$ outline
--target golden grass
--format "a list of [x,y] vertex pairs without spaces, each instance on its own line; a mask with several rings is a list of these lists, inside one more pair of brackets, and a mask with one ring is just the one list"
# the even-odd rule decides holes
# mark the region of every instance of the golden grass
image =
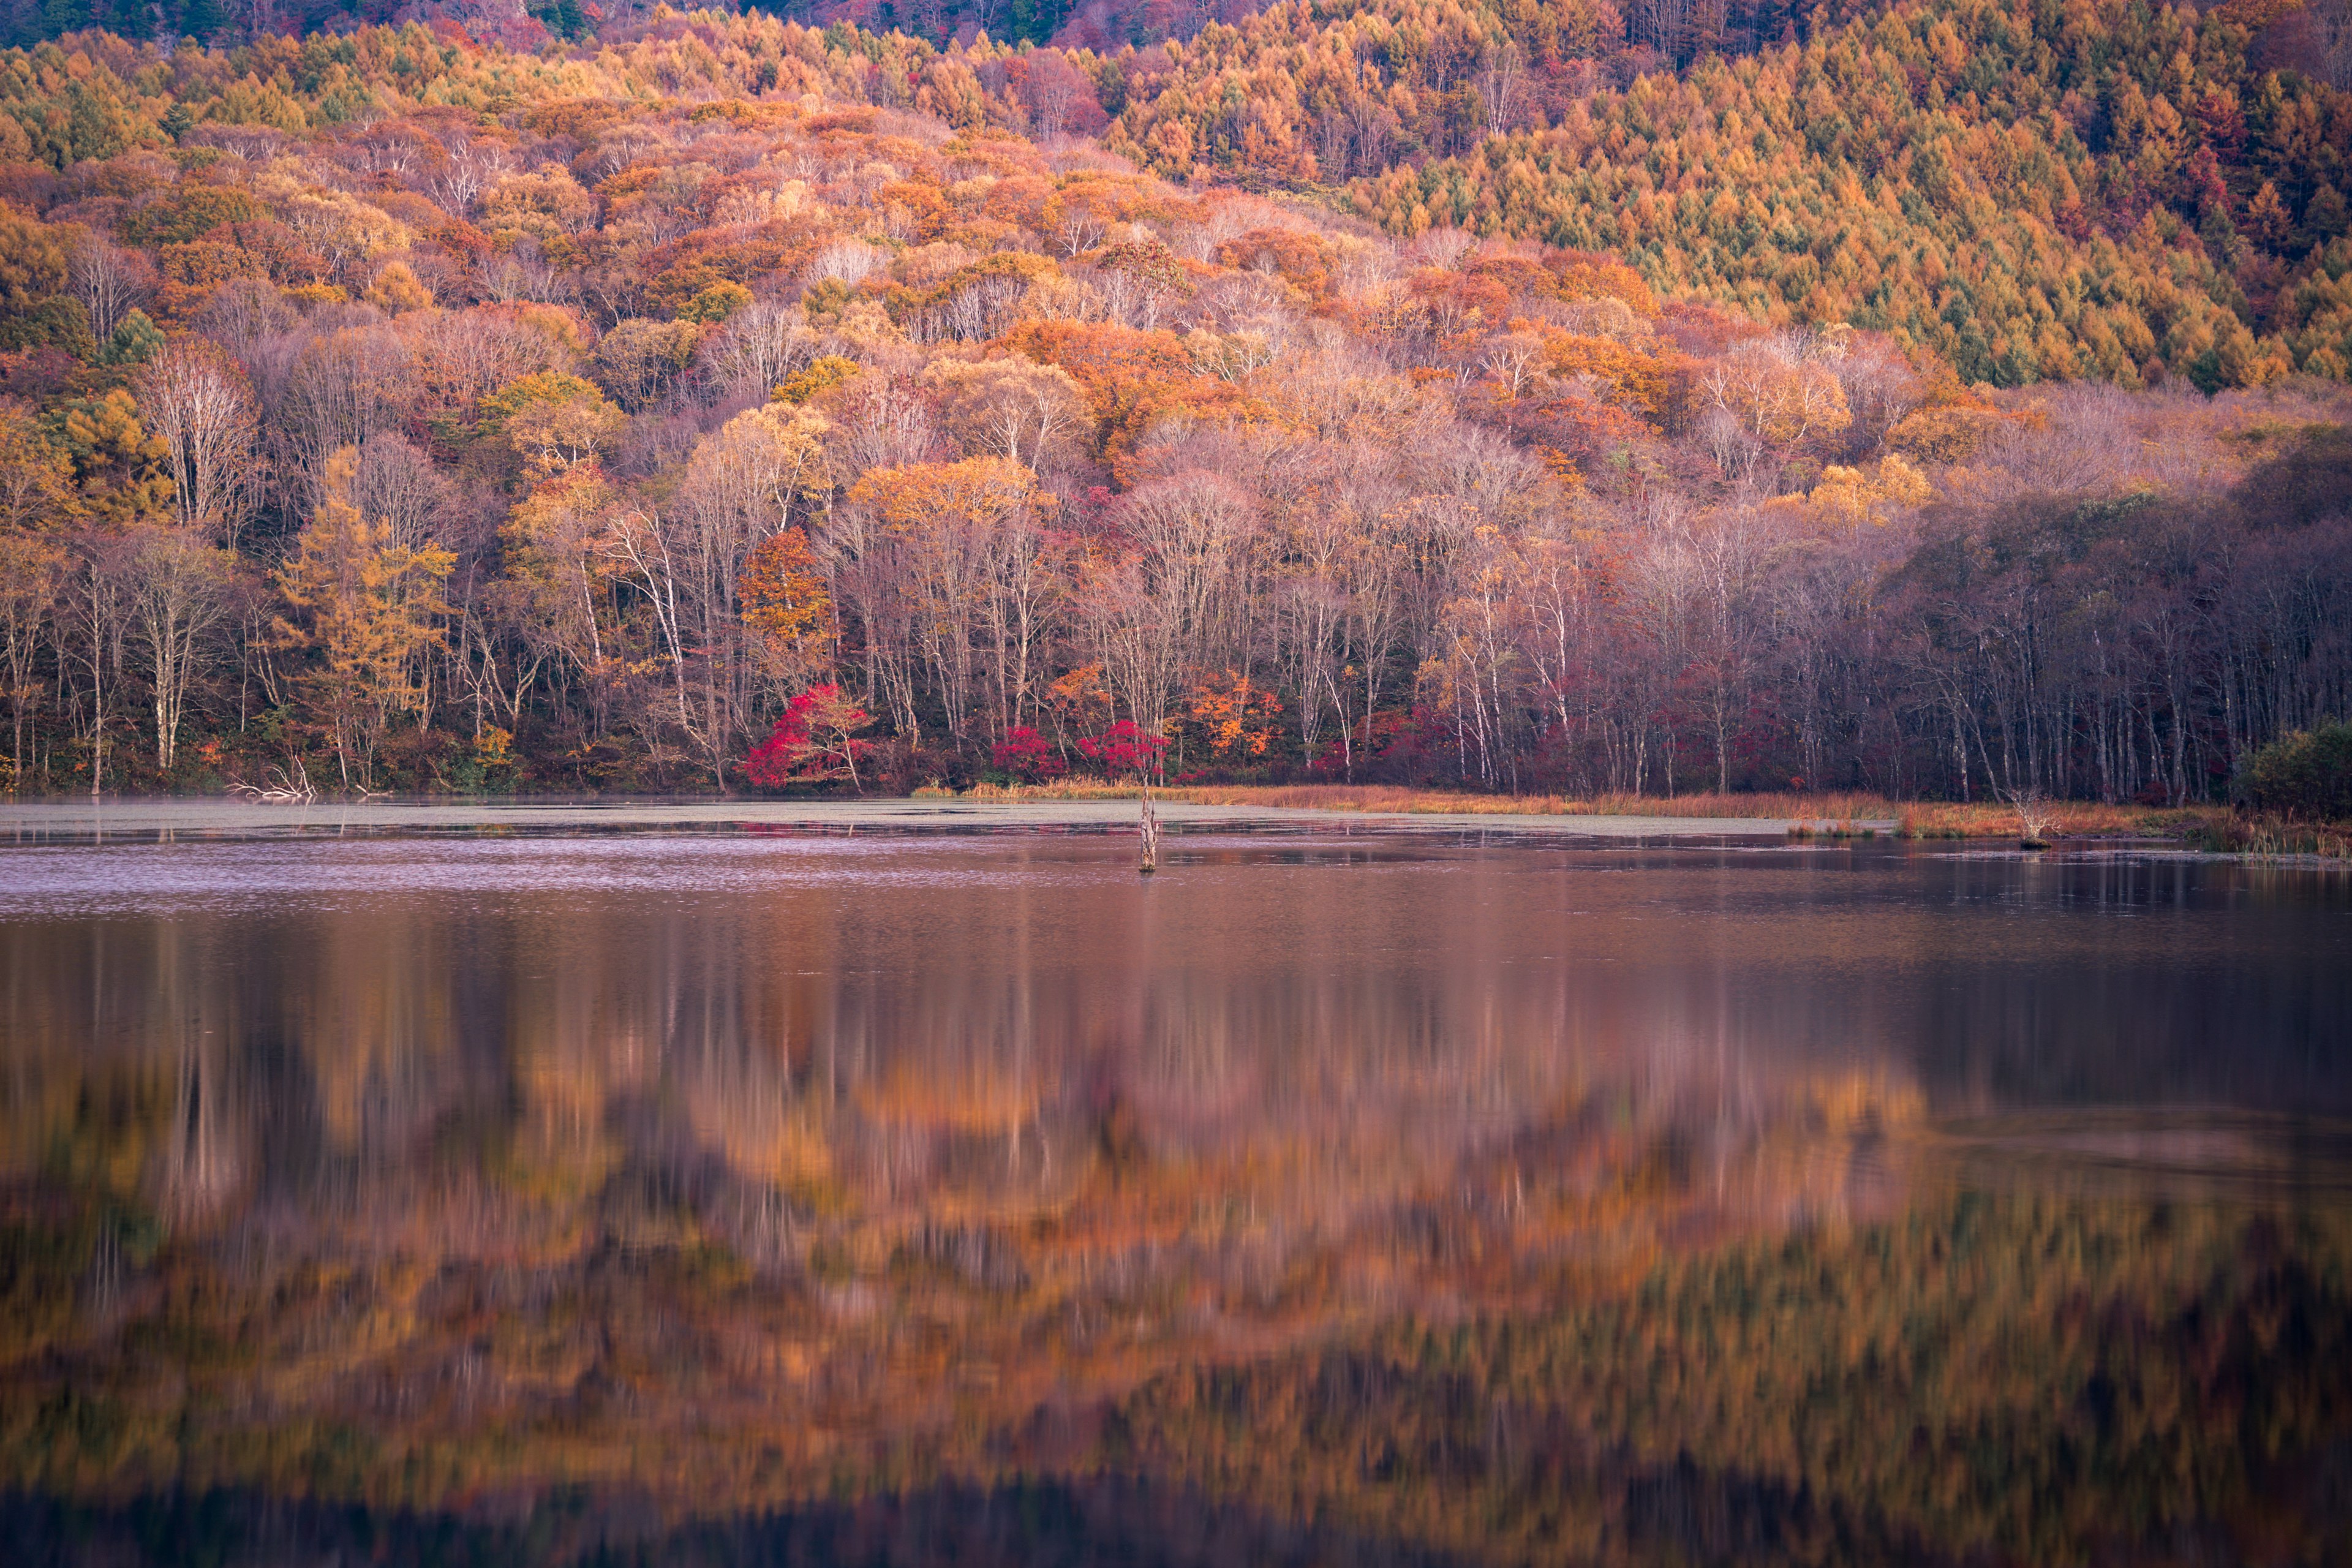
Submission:
[[[2053,800],[2039,805],[2049,823],[2045,837],[2182,837],[2193,832],[2203,818],[2193,811]],[[1898,836],[1912,837],[2012,837],[2020,836],[2021,826],[2017,809],[2000,803],[1904,803],[1887,807],[1896,818]]]
[[1580,798],[1557,795],[1507,795],[1386,785],[1310,784],[1189,786],[1168,792],[1171,798],[1213,805],[1254,805],[1326,811],[1370,811],[1428,814],[1652,816],[1675,818],[1804,818],[1829,824],[1872,818],[1893,820],[1894,806],[1875,797],[1854,795],[1693,795],[1662,797],[1617,794]]
[[[1139,798],[1141,793],[1140,786],[1128,784],[1113,784],[1089,777],[1066,777],[1041,783],[999,785],[983,782],[974,785],[961,798],[986,801],[1019,802],[1033,801],[1087,801]],[[1170,798],[1190,798],[1180,791],[1164,791],[1163,795]]]
[[[1586,797],[1493,795],[1381,784],[1319,784],[1282,785],[1184,785],[1160,791],[1164,799],[1205,805],[1319,811],[1460,815],[1598,816],[1788,820],[1821,837],[1853,834],[1868,827],[1906,837],[2015,838],[2021,831],[2018,813],[2006,804],[1907,803],[1863,793],[1698,793],[1668,797],[1614,794]],[[2057,801],[2047,805],[2055,836],[2065,837],[2198,837],[2209,828],[2213,813]],[[1008,801],[1098,800],[1137,797],[1139,787],[1088,779],[1066,779],[1037,785],[978,785],[965,798]]]

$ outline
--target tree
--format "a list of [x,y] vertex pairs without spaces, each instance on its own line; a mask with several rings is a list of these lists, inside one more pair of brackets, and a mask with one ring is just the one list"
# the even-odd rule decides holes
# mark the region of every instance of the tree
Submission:
[[1186,695],[1183,712],[1175,726],[1188,750],[1197,747],[1200,763],[1247,767],[1268,760],[1280,730],[1283,704],[1278,694],[1243,672],[1228,669],[1216,676],[1196,681]]
[[454,500],[453,484],[437,470],[430,457],[399,433],[383,430],[360,446],[351,497],[365,517],[385,523],[394,544],[412,548],[424,545],[441,525]]
[[1137,548],[1130,558],[1101,566],[1081,594],[1079,606],[1108,677],[1137,722],[1157,734],[1165,725],[1169,701],[1187,671],[1245,664],[1244,616],[1260,535],[1250,495],[1231,479],[1190,468],[1133,491],[1118,512],[1119,524]]
[[44,422],[44,433],[69,461],[78,489],[73,510],[121,524],[164,511],[171,504],[173,483],[169,470],[170,445],[146,428],[141,410],[130,391],[117,386],[100,395],[71,397],[51,408]]
[[1700,390],[1710,404],[1733,416],[1757,440],[1786,449],[1801,443],[1810,436],[1834,434],[1853,422],[1843,388],[1816,341],[1798,335],[1775,334],[1740,343],[1700,378]]
[[593,356],[602,384],[625,408],[635,412],[656,405],[689,368],[704,333],[691,321],[632,319],[615,323],[598,342]]
[[2253,754],[2246,763],[2241,786],[2247,798],[2257,807],[2314,821],[2352,821],[2352,723],[2332,722],[2285,735]]
[[[16,706],[26,787],[107,763],[156,682],[139,600],[161,526],[271,567],[323,549],[329,463],[357,450],[341,499],[387,535],[353,558],[449,547],[446,643],[419,642],[386,713],[431,731],[446,691],[471,689],[477,748],[503,729],[532,776],[615,787],[727,782],[791,698],[835,681],[944,777],[1105,733],[1121,718],[1199,763],[1510,787],[1838,786],[2211,799],[2252,752],[2344,712],[2351,569],[2339,397],[2317,380],[2352,375],[2352,119],[2317,66],[2312,8],[1881,0],[1806,20],[1743,1],[1633,16],[1641,44],[1599,0],[1359,0],[1315,10],[1284,0],[1176,48],[1098,53],[945,44],[733,12],[557,59],[404,27],[153,56],[98,32],[0,69],[0,162],[20,174],[0,209],[0,535],[24,566]],[[315,634],[314,612],[243,592],[233,689],[217,625],[161,683],[158,746],[277,707],[332,729],[321,645],[271,642],[272,616]],[[1002,131],[1082,120],[1101,93],[1118,154],[1211,179],[1184,189]],[[341,727],[355,787],[373,717],[359,700]],[[934,113],[955,132],[936,146],[897,117]],[[1022,0],[996,18],[1032,31],[1051,18]]]
[[36,678],[37,658],[62,590],[68,565],[67,552],[55,539],[8,529],[0,532],[0,660],[5,660],[12,723],[10,788],[17,788],[25,778],[26,723],[37,709],[46,684]]
[[141,252],[121,247],[98,236],[84,236],[73,247],[69,268],[71,286],[86,310],[92,335],[101,343],[112,338],[121,321],[133,310],[144,305],[152,298],[158,280],[154,268]]
[[152,700],[158,768],[167,773],[173,767],[191,686],[202,664],[205,640],[228,616],[235,579],[235,554],[210,545],[205,535],[182,524],[147,523],[134,529],[127,565],[127,591],[131,611],[133,637],[143,652]]
[[149,431],[168,445],[174,505],[181,528],[233,549],[257,488],[258,434],[254,400],[243,373],[223,351],[201,338],[184,337],[171,342],[142,365],[132,383]]
[[794,527],[772,535],[753,548],[738,580],[737,595],[744,622],[759,635],[771,658],[780,668],[801,669],[814,664],[830,636],[833,609],[829,586],[803,530]]
[[942,424],[971,457],[995,456],[1042,472],[1049,454],[1066,462],[1073,455],[1073,437],[1087,426],[1087,404],[1081,388],[1066,372],[1014,356],[973,362],[944,359],[933,363],[924,373],[923,382],[940,391]]
[[[1037,514],[1044,503],[1029,470],[1000,457],[872,469],[849,490],[844,527],[834,530],[835,544],[851,553],[856,564],[845,580],[851,605],[864,621],[869,648],[895,661],[902,646],[887,628],[903,625],[909,652],[929,671],[951,735],[961,741],[970,735],[978,683],[984,680],[995,734],[1023,723],[1033,697],[1052,584]],[[912,703],[901,697],[901,729],[913,733]]]
[[528,471],[535,477],[557,473],[595,460],[619,434],[625,416],[593,384],[566,373],[540,373],[523,377],[480,400],[483,428],[502,435],[509,447],[525,459]]
[[358,447],[377,433],[399,428],[418,396],[420,366],[406,338],[388,327],[344,327],[302,341],[285,376],[284,390],[271,404],[272,437],[282,445],[281,471],[289,484],[299,481],[311,504],[323,504],[325,464],[344,447]]
[[35,421],[12,403],[0,402],[0,535],[33,532],[54,534],[60,531],[76,508],[73,466],[66,451],[50,440]]
[[600,734],[603,731],[611,672],[617,664],[617,626],[610,626],[609,585],[603,576],[604,545],[614,497],[597,465],[586,464],[543,479],[514,508],[500,531],[504,560],[494,596],[509,634],[520,640],[534,663],[551,660],[586,691]]
[[324,499],[274,580],[291,614],[275,623],[281,645],[313,656],[301,681],[311,710],[332,740],[344,784],[373,788],[375,752],[393,717],[415,710],[421,699],[414,668],[417,653],[444,644],[437,619],[449,612],[441,596],[456,557],[439,546],[406,547],[393,542],[388,524],[365,519],[351,497],[358,454],[348,447],[330,458],[323,478]]
[[819,341],[798,307],[756,300],[730,315],[721,328],[704,342],[699,353],[705,377],[730,395],[763,402],[790,377],[817,356]]
[[871,743],[855,737],[872,723],[869,715],[830,683],[819,683],[793,698],[768,737],[747,754],[742,766],[745,778],[759,787],[781,789],[793,783],[845,779],[858,788],[857,763],[871,751]]
[[1041,782],[1066,773],[1067,764],[1050,741],[1033,727],[1020,725],[1008,731],[1003,740],[992,745],[991,756],[993,766],[1018,781]]
[[[50,330],[42,318],[43,306],[65,292],[70,282],[72,252],[67,237],[70,231],[47,225],[7,202],[0,201],[0,346],[17,347],[47,339]],[[88,316],[81,316],[83,330],[88,331]]]
[[1120,720],[1100,733],[1079,738],[1078,750],[1113,780],[1131,775],[1147,781],[1159,772],[1165,741],[1143,730],[1133,720]]
[[125,585],[129,536],[93,519],[78,531],[66,555],[64,576],[54,616],[59,639],[60,673],[71,708],[70,716],[88,746],[90,794],[100,795],[106,779],[108,742],[122,685],[125,645],[130,633],[130,605]]
[[796,509],[825,488],[822,438],[831,426],[822,416],[805,409],[769,404],[737,415],[716,434],[696,444],[672,505],[616,508],[600,547],[614,569],[641,585],[667,651],[680,725],[720,784],[749,720],[759,666],[744,638],[745,621],[736,596],[749,560],[762,541],[786,529]]

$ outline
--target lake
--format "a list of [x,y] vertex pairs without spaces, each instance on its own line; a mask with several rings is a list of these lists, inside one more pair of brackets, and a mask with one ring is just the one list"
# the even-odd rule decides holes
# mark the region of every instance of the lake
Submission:
[[2032,857],[1977,847],[1622,831],[1178,813],[1150,879],[1112,807],[1038,814],[247,815],[181,806],[109,818],[16,807],[0,834],[0,1520],[32,1561],[1166,1562],[2321,1561],[2352,1531],[2352,876],[2123,848]]

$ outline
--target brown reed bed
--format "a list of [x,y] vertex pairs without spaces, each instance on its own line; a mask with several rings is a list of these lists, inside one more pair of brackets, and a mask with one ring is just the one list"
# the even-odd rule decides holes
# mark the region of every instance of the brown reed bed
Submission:
[[[1911,802],[1864,793],[1697,793],[1664,796],[1610,794],[1589,796],[1490,794],[1371,784],[1234,784],[1175,785],[1158,792],[1163,799],[1204,805],[1317,811],[1484,816],[1607,816],[1781,820],[1798,824],[1797,836],[1826,838],[1888,836],[1909,839],[2017,839],[2023,836],[2018,808],[2005,802]],[[2249,817],[2223,807],[2170,808],[2052,800],[2038,805],[2042,837],[2057,840],[2155,838],[2180,840],[2224,853],[2311,854],[2352,858],[2352,828],[2307,827]],[[977,785],[962,798],[1012,802],[1137,798],[1139,787],[1087,778],[1066,778],[1037,784]]]

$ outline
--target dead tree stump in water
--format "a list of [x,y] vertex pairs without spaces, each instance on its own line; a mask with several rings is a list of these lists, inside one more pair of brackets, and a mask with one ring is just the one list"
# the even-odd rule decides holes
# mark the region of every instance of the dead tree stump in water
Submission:
[[1141,844],[1140,848],[1139,874],[1150,875],[1156,873],[1159,827],[1148,782],[1144,787],[1140,821]]

